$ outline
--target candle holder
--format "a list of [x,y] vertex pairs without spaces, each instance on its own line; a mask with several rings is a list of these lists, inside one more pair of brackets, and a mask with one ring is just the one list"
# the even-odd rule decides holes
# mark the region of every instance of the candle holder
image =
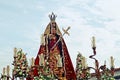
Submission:
[[0,80],[15,80],[10,76],[9,76],[1,74]]
[[[93,59],[95,62],[95,68],[93,67],[89,67],[87,68],[95,70],[95,75],[97,79],[98,80],[99,80],[103,79],[108,80],[109,77],[109,80],[113,80],[112,79],[114,76],[114,68],[108,69],[107,67],[106,69],[106,64],[99,66],[99,64],[98,60],[94,57],[96,54],[96,47],[92,47],[93,51],[93,55],[90,55],[89,58]],[[111,74],[111,75],[110,76],[110,74]],[[103,78],[103,76],[104,76],[104,77]]]
[[26,79],[29,80],[33,80],[34,78],[34,70],[39,68],[37,66],[33,66],[31,65],[28,69]]

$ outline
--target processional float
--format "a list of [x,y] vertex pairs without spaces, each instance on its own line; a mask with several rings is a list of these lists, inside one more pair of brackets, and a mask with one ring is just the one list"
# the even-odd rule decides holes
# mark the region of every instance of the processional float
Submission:
[[50,21],[46,28],[44,33],[42,34],[40,47],[36,58],[34,59],[33,57],[31,60],[31,65],[28,65],[28,60],[27,62],[26,54],[20,49],[15,48],[14,51],[14,58],[13,65],[14,67],[12,71],[12,77],[11,77],[8,75],[2,74],[2,77],[0,78],[7,80],[11,79],[12,80],[18,80],[16,79],[25,80],[23,79],[30,80],[76,80],[76,77],[72,62],[70,58],[69,53],[64,40],[63,37],[66,33],[67,34],[69,35],[68,31],[70,28],[69,26],[67,29],[63,29],[63,34],[61,33],[57,24],[55,20],[57,16],[53,13],[49,15]]

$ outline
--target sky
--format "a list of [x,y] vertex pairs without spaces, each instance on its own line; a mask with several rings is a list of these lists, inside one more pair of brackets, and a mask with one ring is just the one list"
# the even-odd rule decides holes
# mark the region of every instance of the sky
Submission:
[[72,28],[69,30],[70,36],[66,35],[63,37],[67,46],[72,62],[75,69],[76,63],[76,59],[78,52],[79,51],[82,55],[86,57],[88,66],[93,66],[94,68],[94,60],[90,59],[89,56],[93,54],[92,50],[91,43],[92,36],[95,36],[96,42],[96,50],[97,54],[96,54],[95,58],[98,59],[100,65],[103,65],[105,60],[106,61],[107,67],[110,68],[110,56],[113,56],[115,61],[115,68],[119,68],[120,66],[120,36],[120,28],[119,30],[120,24],[120,0],[0,0],[0,52],[0,71],[2,71],[3,67],[10,65],[12,71],[13,53],[14,55],[13,51],[14,47],[18,48],[22,48],[23,52],[27,53],[28,61],[31,57],[35,58],[38,52],[40,45],[40,41],[41,41],[40,37],[43,32],[50,21],[48,15],[52,13],[53,11],[57,16],[56,21],[62,33],[63,33],[62,28],[66,28],[69,26]]

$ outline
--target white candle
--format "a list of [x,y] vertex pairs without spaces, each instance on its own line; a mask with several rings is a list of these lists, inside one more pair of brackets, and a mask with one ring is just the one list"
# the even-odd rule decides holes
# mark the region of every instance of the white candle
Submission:
[[5,68],[3,68],[3,75],[5,75]]
[[17,49],[18,48],[14,48],[14,57],[16,57]]
[[86,61],[84,56],[82,62],[82,67],[85,68],[86,68]]
[[106,59],[104,62],[104,65],[106,65]]
[[88,68],[87,59],[85,57],[85,69]]
[[40,66],[44,66],[44,57],[43,53],[38,55],[39,57],[39,64]]
[[10,68],[9,64],[8,66],[7,64],[7,76],[9,76]]
[[114,61],[113,56],[110,57],[111,67],[114,67]]
[[34,58],[32,56],[31,61],[32,66],[34,66]]
[[45,45],[45,37],[43,33],[41,36],[41,44],[44,45]]
[[95,41],[95,37],[93,35],[92,40],[92,46],[93,48],[96,47]]

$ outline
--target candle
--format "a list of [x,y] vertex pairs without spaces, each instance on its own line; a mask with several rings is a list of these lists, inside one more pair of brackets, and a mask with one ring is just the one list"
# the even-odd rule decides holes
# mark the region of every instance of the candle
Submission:
[[44,66],[44,57],[43,53],[37,56],[39,56],[39,64],[40,66]]
[[45,45],[45,37],[43,33],[41,36],[41,44],[44,45]]
[[85,57],[85,69],[88,68],[87,59]]
[[106,59],[104,62],[104,65],[106,65]]
[[7,64],[7,76],[9,76],[10,68],[9,64],[8,66]]
[[86,68],[86,61],[84,56],[82,62],[82,67],[85,68]]
[[111,66],[112,69],[114,66],[114,60],[112,55],[110,58]]
[[32,56],[31,61],[32,66],[34,66],[34,58]]
[[96,47],[95,42],[95,37],[93,35],[92,40],[92,47],[95,48]]
[[14,57],[16,57],[17,49],[15,46],[14,51]]
[[3,68],[3,75],[5,75],[5,68]]

